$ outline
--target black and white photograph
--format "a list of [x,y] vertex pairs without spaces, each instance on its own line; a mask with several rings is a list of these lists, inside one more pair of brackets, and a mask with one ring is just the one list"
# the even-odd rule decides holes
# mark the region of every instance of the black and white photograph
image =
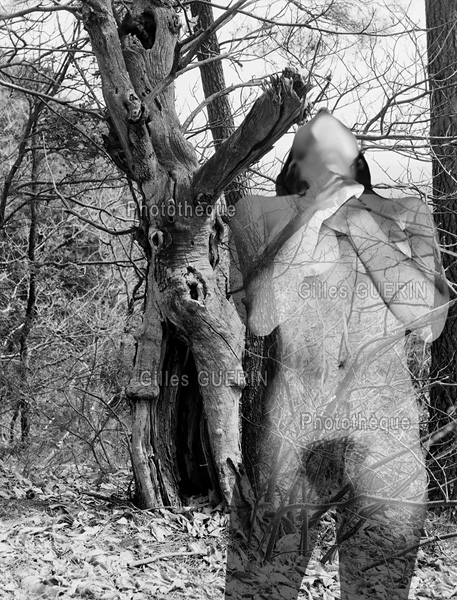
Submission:
[[457,5],[445,0],[0,0],[0,599],[7,600],[457,600],[457,190]]

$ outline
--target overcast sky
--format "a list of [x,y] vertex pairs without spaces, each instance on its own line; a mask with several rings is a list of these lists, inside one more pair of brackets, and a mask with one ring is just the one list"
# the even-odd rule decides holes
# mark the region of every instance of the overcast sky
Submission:
[[[352,47],[352,41],[342,37],[341,50],[329,58],[319,74],[324,77],[328,71],[332,73],[332,85],[342,90],[354,83],[366,81],[358,97],[356,93],[344,95],[343,100],[336,102],[337,92],[333,92],[333,99],[327,104],[320,102],[316,108],[326,107],[332,110],[336,107],[334,114],[348,126],[360,131],[361,125],[375,116],[391,93],[400,87],[422,79],[425,65],[425,33],[419,31],[405,35],[386,35],[376,39],[367,37],[360,45]],[[430,163],[386,150],[386,145],[401,144],[401,140],[394,142],[384,140],[364,143],[375,184],[410,183],[428,185],[431,169]],[[386,0],[385,4],[381,2],[367,3],[367,7],[377,6],[375,26],[382,27],[383,20],[388,22],[396,18],[401,24],[392,30],[393,34],[406,27],[410,30],[413,24],[424,29],[425,9],[423,0],[415,0],[411,2]],[[256,60],[243,61],[242,67],[224,61],[224,70],[228,86],[275,72],[272,63],[274,57],[270,55],[267,62],[261,56]],[[179,111],[186,115],[199,104],[192,94],[196,92],[199,102],[204,98],[197,79],[195,70],[177,81],[177,95]],[[290,148],[296,126],[280,140],[264,161],[276,160],[279,172],[280,163]],[[244,27],[252,26],[256,21],[240,15],[239,20],[234,19],[229,26],[219,33],[219,39],[224,40]],[[406,94],[398,98],[406,103],[398,105],[393,113],[398,121],[407,123],[412,107]],[[247,90],[237,91],[229,96],[235,108],[246,96]],[[425,123],[417,132],[407,125],[403,127],[403,134],[427,132]],[[278,57],[276,64],[278,71],[287,66],[287,62]],[[385,72],[384,79],[378,83],[368,80]],[[312,90],[310,100],[315,99],[317,90]],[[257,14],[263,14],[255,3],[254,10]],[[270,6],[282,4],[282,0],[275,0]],[[302,73],[307,77],[307,70],[305,64]],[[394,65],[387,73],[389,61]],[[401,10],[405,10],[406,18],[401,15]],[[410,97],[418,95],[415,89]],[[196,118],[195,125],[202,122]],[[408,24],[408,18],[414,23]]]
[[[368,11],[376,6],[376,12],[372,27],[381,28],[390,21],[398,20],[400,25],[392,28],[392,34],[374,38],[367,37],[354,47],[354,38],[342,37],[338,51],[330,54],[317,72],[318,81],[328,74],[332,73],[332,85],[331,100],[327,103],[320,102],[315,109],[325,107],[332,110],[336,107],[334,114],[357,132],[361,132],[364,124],[376,115],[392,92],[424,77],[425,57],[425,34],[421,31],[399,36],[394,34],[405,27],[410,29],[414,23],[420,28],[424,28],[425,18],[424,0],[390,0],[366,3],[344,4],[345,10],[353,10],[354,16],[362,18],[364,10]],[[430,162],[414,160],[404,155],[386,150],[394,142],[384,140],[364,142],[372,172],[374,183],[390,185],[393,180],[405,184],[411,182],[428,185],[431,171]],[[253,79],[279,72],[288,65],[287,60],[275,54],[269,54],[267,59],[259,51],[251,57],[247,54],[236,64],[223,61],[227,85],[246,83]],[[198,68],[177,79],[176,87],[178,113],[182,123],[203,99]],[[239,37],[250,28],[258,26],[258,22],[245,15],[239,15],[218,33],[220,42],[230,41],[232,37]],[[281,162],[288,153],[296,126],[276,144],[273,151],[265,158],[264,163],[273,163],[269,174],[274,177],[280,170]],[[413,111],[413,102],[409,103],[408,95],[402,95],[398,98],[406,102],[396,105],[389,117],[404,123],[402,134],[417,133],[407,123]],[[273,13],[282,6],[288,6],[285,0],[260,0],[249,7],[252,12],[264,16]],[[232,105],[236,108],[261,94],[261,90],[255,87],[238,89],[230,95]],[[26,3],[16,0],[0,0],[0,10],[7,11],[40,3],[31,0]],[[54,16],[63,28],[70,27],[73,17],[65,13],[59,13]],[[346,92],[341,100],[336,101],[340,93],[360,82],[365,82],[358,94]],[[205,121],[202,114],[193,121],[192,126],[201,126]],[[306,30],[302,30],[301,38],[305,44],[311,34]],[[310,92],[309,99],[314,100],[319,90],[318,85]],[[303,64],[301,71],[304,77],[308,76],[307,64]],[[419,133],[427,133],[427,123],[422,123],[422,129]],[[374,75],[384,75],[379,82],[374,81]],[[227,45],[222,45],[222,52],[226,51]],[[377,133],[372,129],[367,133]],[[271,184],[271,194],[275,187]]]

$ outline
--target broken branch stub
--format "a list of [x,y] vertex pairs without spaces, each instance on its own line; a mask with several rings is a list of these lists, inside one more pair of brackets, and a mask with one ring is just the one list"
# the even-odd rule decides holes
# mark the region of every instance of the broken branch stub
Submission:
[[299,74],[287,69],[280,78],[272,78],[271,85],[255,103],[239,128],[226,140],[219,147],[213,156],[195,172],[194,178],[193,197],[196,198],[202,195],[212,195],[214,201],[231,182],[251,165],[261,159],[298,119],[301,115],[308,88]]

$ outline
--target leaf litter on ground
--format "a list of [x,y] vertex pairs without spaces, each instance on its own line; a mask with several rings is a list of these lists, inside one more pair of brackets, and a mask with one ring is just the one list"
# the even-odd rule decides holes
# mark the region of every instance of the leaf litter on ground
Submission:
[[[207,498],[190,498],[188,506],[180,509],[164,508],[143,511],[135,508],[127,499],[122,503],[122,489],[127,489],[129,476],[127,472],[112,473],[93,496],[88,486],[93,485],[87,472],[82,476],[70,467],[57,479],[49,475],[40,485],[17,472],[0,470],[0,589],[5,600],[26,600],[44,598],[114,600],[177,600],[187,598],[218,600],[231,595],[225,593],[225,558],[227,515],[211,507]],[[412,582],[410,598],[421,600],[457,598],[457,551],[455,540],[451,539],[420,548],[418,556],[418,565]],[[287,564],[273,570],[267,565],[250,574],[240,570],[238,583],[250,599],[297,598],[295,588],[289,584]],[[339,599],[337,564],[324,564],[313,560],[304,575],[298,599]],[[442,517],[431,516],[428,524],[429,534],[455,532],[455,525]],[[111,495],[117,499],[111,503],[102,499]],[[380,589],[378,598],[384,597]]]

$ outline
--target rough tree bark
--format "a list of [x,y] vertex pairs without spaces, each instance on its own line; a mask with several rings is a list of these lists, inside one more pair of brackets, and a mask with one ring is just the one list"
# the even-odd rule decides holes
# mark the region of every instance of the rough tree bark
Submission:
[[[457,59],[457,11],[454,3],[443,0],[426,0],[426,13],[428,58],[431,98],[431,121],[430,130],[432,150],[433,190],[436,219],[443,247],[455,253],[457,249],[455,237],[457,230],[457,144],[457,74],[455,66]],[[432,345],[431,375],[435,383],[431,390],[430,434],[455,422],[453,412],[457,403],[456,343],[457,335],[457,317],[456,304],[450,306],[446,327],[442,334]],[[431,499],[437,500],[457,498],[457,466],[456,435],[452,428],[450,432],[430,447]],[[457,282],[457,267],[455,255],[443,253],[443,261],[448,280]]]
[[[175,109],[173,79],[189,63],[212,32],[247,1],[241,0],[205,30],[179,43],[180,21],[169,0],[134,0],[131,12],[119,28],[112,10],[111,0],[83,0],[83,16],[99,66],[105,102],[129,172],[141,189],[144,205],[140,228],[147,233],[148,276],[143,325],[138,335],[135,365],[127,392],[134,405],[133,461],[138,503],[142,506],[180,503],[185,484],[197,480],[210,485],[223,500],[230,502],[235,481],[240,482],[241,463],[238,408],[243,385],[242,357],[244,345],[244,327],[220,280],[215,274],[212,246],[216,219],[212,208],[223,190],[251,164],[262,157],[300,115],[304,89],[298,77],[284,77],[274,80],[269,88],[257,101],[241,126],[218,147],[214,155],[200,167],[194,150],[183,136]],[[204,474],[200,465],[203,456],[207,463]]]
[[[36,120],[30,131],[31,149],[31,184],[29,205],[30,213],[30,222],[27,255],[29,272],[28,277],[27,303],[19,341],[20,351],[20,373],[22,381],[19,398],[10,425],[10,442],[14,443],[14,429],[16,421],[20,413],[21,431],[21,442],[26,444],[30,431],[30,398],[33,394],[33,387],[30,380],[31,373],[29,343],[36,313],[37,286],[35,260],[37,237],[38,204],[37,200],[38,194],[36,182],[38,178],[38,157]],[[39,114],[35,108],[31,110],[31,114]]]
[[[273,332],[270,336],[260,337],[247,330],[243,360],[243,371],[250,374],[242,393],[241,406],[241,447],[243,463],[251,485],[258,491],[259,487],[261,446],[263,435],[263,427],[266,422],[266,384],[271,378],[272,360],[277,350],[277,332]],[[220,48],[216,33],[213,33],[202,46],[197,55],[202,64],[200,70],[205,100],[209,100],[207,109],[209,126],[211,131],[215,148],[234,133],[235,125],[228,94],[223,93],[227,88],[221,60],[213,60],[208,64],[203,61],[220,55]],[[234,263],[239,263],[234,242],[227,231],[227,240],[233,253],[232,260],[226,262],[220,261],[217,267],[221,269],[229,281],[231,290],[238,289],[242,284],[241,273]],[[210,28],[214,22],[213,10],[210,1],[192,3],[191,7],[192,15],[197,19],[197,27],[203,30]],[[240,174],[224,191],[224,198],[228,206],[234,206],[244,193],[249,193],[249,187],[246,177]],[[299,80],[295,78],[296,89],[300,96],[305,96],[306,90],[298,90]]]

